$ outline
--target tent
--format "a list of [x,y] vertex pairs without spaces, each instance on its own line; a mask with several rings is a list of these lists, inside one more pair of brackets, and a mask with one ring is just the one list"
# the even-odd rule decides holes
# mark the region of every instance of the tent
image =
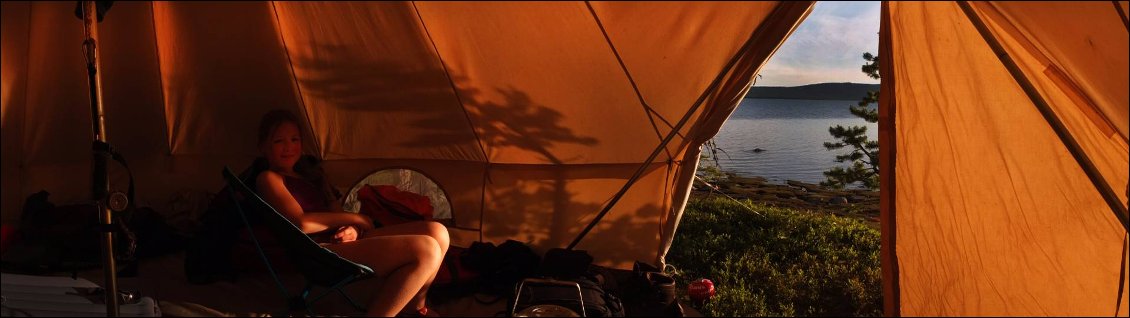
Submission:
[[1028,3],[1020,2],[932,3],[890,3],[885,7],[880,42],[882,85],[880,132],[883,167],[882,184],[885,302],[888,311],[908,315],[938,315],[1127,316],[1127,171],[1128,79],[1127,2]]
[[[686,203],[701,144],[714,135],[745,94],[754,75],[810,10],[812,2],[511,2],[499,3],[425,2],[119,2],[101,24],[100,48],[107,139],[132,162],[140,204],[159,205],[182,190],[214,191],[222,185],[221,166],[244,167],[255,155],[254,132],[258,117],[271,108],[291,109],[309,120],[308,151],[322,159],[337,188],[347,189],[369,172],[392,166],[418,169],[444,187],[453,208],[453,244],[511,239],[528,242],[540,251],[567,245],[642,166],[642,175],[580,244],[605,265],[627,268],[634,259],[662,263]],[[880,119],[884,301],[887,315],[1126,315],[1128,123],[1127,1],[1078,3],[942,2],[884,3],[880,55],[883,76]],[[55,201],[89,201],[91,125],[81,49],[82,25],[73,15],[73,2],[4,2],[2,9],[2,221],[16,221],[24,195],[47,188]]]

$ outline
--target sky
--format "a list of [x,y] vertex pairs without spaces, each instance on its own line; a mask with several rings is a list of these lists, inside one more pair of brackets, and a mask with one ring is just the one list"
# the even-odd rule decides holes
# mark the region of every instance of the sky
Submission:
[[755,86],[795,86],[818,83],[833,82],[846,82],[876,84],[880,81],[869,78],[859,70],[864,61],[862,57],[863,52],[870,52],[877,55],[880,12],[880,1],[821,1],[816,3],[811,13],[787,39],[762,69]]

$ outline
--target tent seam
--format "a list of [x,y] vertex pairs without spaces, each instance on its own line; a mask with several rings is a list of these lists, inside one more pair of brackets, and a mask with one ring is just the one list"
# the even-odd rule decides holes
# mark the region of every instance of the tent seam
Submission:
[[[664,237],[668,236],[664,226],[669,222],[674,211],[673,199],[671,197],[671,187],[674,182],[672,179],[674,178],[672,171],[677,164],[672,160],[668,160],[666,164],[667,168],[664,180],[663,195],[664,200],[660,222],[657,225],[659,234],[659,238],[656,252],[657,258],[655,264],[665,264],[665,254],[664,248],[665,242]],[[693,178],[692,185],[693,187]]]
[[[489,180],[489,170],[490,164],[488,161],[484,166],[483,176],[480,191],[480,206],[479,229],[478,228],[479,236],[479,242],[483,242],[483,220],[485,208],[485,196],[486,190],[487,180]],[[452,213],[454,214],[454,210]]]
[[460,104],[460,108],[463,112],[470,128],[476,139],[485,162],[489,163],[490,161],[485,150],[485,147],[482,142],[482,138],[480,137],[470,116],[465,107],[463,107],[463,98],[453,80],[444,60],[440,54],[432,36],[431,36],[427,26],[419,11],[415,1],[412,1],[411,3],[420,24],[423,28],[436,57],[444,71],[445,77],[447,78],[452,90]]
[[28,67],[25,70],[23,87],[24,85],[23,107],[21,113],[21,126],[19,139],[20,143],[20,160],[19,164],[21,172],[25,169],[27,158],[26,144],[27,132],[27,110],[29,91],[29,86],[31,70],[31,51],[32,20],[33,16],[32,12],[34,8],[34,2],[28,2],[27,46],[26,49],[25,62]]
[[[19,114],[21,118],[17,139],[19,152],[17,160],[18,167],[15,177],[18,191],[24,194],[24,179],[27,156],[26,146],[27,128],[27,109],[29,90],[29,86],[31,51],[32,18],[33,2],[28,2],[27,25],[27,35],[26,39],[27,45],[25,49],[25,65],[26,65],[23,83],[23,102],[20,108]],[[24,209],[24,203],[16,202],[17,206]]]
[[1000,44],[996,40],[992,33],[967,1],[957,1],[967,18],[974,26],[985,42],[1005,67],[1017,85],[1019,85],[1071,155],[1097,191],[1126,231],[1130,232],[1130,227],[1127,223],[1128,216],[1127,209],[1117,198],[1111,186],[1097,169],[1083,150],[1036,88],[1031,83]]
[[[658,126],[655,122],[655,117],[659,117],[663,122],[673,129],[669,122],[661,115],[653,110],[646,102],[637,84],[631,75],[618,51],[615,47],[601,21],[597,15],[594,9],[589,1],[585,1],[586,6],[601,32],[608,45],[632,87],[652,126],[656,136],[662,140],[662,133],[660,133]],[[667,155],[668,160],[672,160],[673,156],[668,148],[664,146],[664,150]],[[679,135],[685,139],[687,138],[680,133]]]
[[1124,24],[1124,25],[1129,32],[1130,30],[1130,22],[1127,17],[1126,12],[1124,12],[1122,8],[1118,3],[1117,1],[1111,1],[1114,6],[1116,11]]
[[1126,271],[1127,267],[1127,257],[1128,248],[1130,248],[1130,232],[1124,238],[1121,255],[1119,256],[1120,260],[1119,273],[1119,280],[1115,303],[1115,311],[1113,316],[1116,317],[1121,310],[1122,299],[1125,293],[1127,273]]
[[294,84],[295,94],[298,95],[298,100],[304,116],[307,122],[307,126],[314,143],[314,146],[317,152],[319,160],[325,160],[328,149],[323,147],[320,139],[315,135],[315,131],[310,117],[310,113],[306,104],[304,95],[298,81],[291,56],[285,38],[282,33],[281,23],[275,0],[270,3],[275,19],[276,33],[281,44],[283,51],[287,58],[290,74]]
[[[648,165],[658,156],[661,149],[665,150],[668,144],[678,132],[705,103],[710,93],[715,91],[722,82],[726,75],[731,73],[738,62],[749,51],[756,40],[766,36],[767,28],[762,25],[756,28],[739,48],[728,60],[721,70],[704,90],[675,126],[651,153],[641,166],[613,196],[611,200],[581,232],[566,249],[571,250],[579,243],[628,191],[632,185],[642,177]],[[766,16],[767,21],[785,14],[789,10],[794,8],[787,4],[780,4]]]
[[172,149],[172,135],[170,131],[171,126],[170,126],[167,107],[168,103],[168,99],[165,93],[165,84],[163,80],[163,76],[159,45],[156,26],[155,9],[155,4],[150,1],[151,17],[151,25],[153,33],[154,47],[154,51],[157,61],[157,70],[158,84],[159,84],[162,102],[161,108],[163,115],[162,117],[166,126],[164,130],[166,137],[167,155],[171,156],[173,154]]
[[[458,89],[440,53],[420,12],[414,0],[411,3],[418,20],[426,35],[435,55],[441,66],[453,92],[468,123],[468,127],[474,135],[482,156],[484,162],[483,181],[480,190],[480,198],[479,241],[483,242],[483,217],[485,209],[485,198],[487,183],[491,164],[490,159],[485,150],[482,139],[479,135],[469,113],[464,105],[463,98]],[[453,210],[451,214],[456,214]]]
[[997,3],[987,3],[982,12],[992,19],[1003,20],[996,23],[997,27],[1007,35],[1011,35],[1024,51],[1040,61],[1045,69],[1043,73],[1053,80],[1052,87],[1058,88],[1065,94],[1081,100],[1085,102],[1081,108],[1085,112],[1090,112],[1094,114],[1090,121],[1106,134],[1115,134],[1121,137],[1123,141],[1128,141],[1127,136],[1116,128],[1113,120],[1099,108],[1098,104],[1092,96],[1078,86],[1075,79],[1067,76],[1061,67],[1060,59],[1053,59],[1047,48],[1038,41],[1034,40],[1034,36],[1021,30],[1016,26],[1020,23],[1010,16],[1005,14]]

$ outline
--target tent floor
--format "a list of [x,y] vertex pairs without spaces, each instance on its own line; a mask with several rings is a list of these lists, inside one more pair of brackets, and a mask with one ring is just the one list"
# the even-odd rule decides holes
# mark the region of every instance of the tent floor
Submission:
[[[267,273],[241,273],[235,282],[222,281],[203,285],[190,284],[183,272],[184,251],[140,261],[137,277],[122,277],[118,279],[119,289],[140,292],[142,296],[154,297],[164,316],[179,317],[218,316],[277,316],[285,306],[274,282]],[[481,317],[504,316],[506,303],[504,299],[488,305],[475,299],[487,300],[495,297],[484,295],[473,295],[452,298],[432,296],[429,300],[431,309],[441,316],[474,316]],[[314,315],[361,316],[365,314],[355,310],[340,296],[335,293],[326,296],[311,307]],[[363,304],[371,295],[380,281],[375,278],[349,285],[346,290],[353,299]],[[280,278],[291,294],[301,289],[304,281],[298,273],[280,273]],[[104,278],[101,269],[78,271],[79,276],[103,286]],[[683,304],[685,316],[700,317],[700,313],[690,306]],[[287,315],[305,315],[305,312],[292,312]],[[316,289],[312,294],[317,295],[325,289]]]

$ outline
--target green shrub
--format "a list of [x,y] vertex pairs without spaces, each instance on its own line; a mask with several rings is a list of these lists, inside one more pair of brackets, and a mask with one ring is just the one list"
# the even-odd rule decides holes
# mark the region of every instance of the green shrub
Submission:
[[681,295],[686,302],[686,285],[697,278],[710,278],[718,289],[715,297],[700,310],[707,316],[878,316],[882,314],[881,270],[878,251],[880,239],[879,232],[861,221],[832,215],[769,207],[747,202],[756,213],[736,202],[721,198],[692,198],[687,207],[667,259],[680,273],[676,276]]

